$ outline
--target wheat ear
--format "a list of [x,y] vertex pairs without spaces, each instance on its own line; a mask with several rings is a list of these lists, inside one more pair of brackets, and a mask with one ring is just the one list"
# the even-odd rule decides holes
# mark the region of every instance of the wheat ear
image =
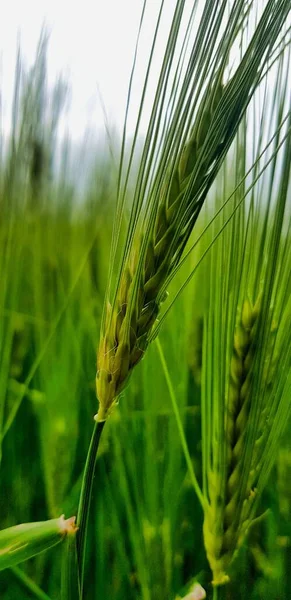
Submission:
[[[166,111],[165,101],[168,77],[162,68],[160,84],[158,88],[137,180],[137,185],[126,238],[112,299],[111,277],[115,260],[120,226],[118,222],[114,230],[113,257],[106,297],[107,313],[103,318],[97,362],[96,388],[100,406],[96,420],[105,421],[134,367],[141,359],[148,345],[169,280],[179,265],[183,252],[207,195],[233,139],[250,100],[258,84],[265,64],[279,33],[288,2],[284,0],[281,5],[267,4],[256,27],[254,34],[236,70],[226,83],[222,83],[227,77],[225,70],[229,60],[229,53],[237,33],[237,26],[242,30],[246,15],[243,1],[238,2],[229,16],[224,31],[225,37],[214,54],[205,45],[204,29],[199,29],[198,47],[195,42],[187,64],[185,81],[177,91],[166,127],[161,126],[161,108]],[[183,3],[178,3],[174,19],[175,25],[171,31],[172,51],[176,42],[175,33]],[[119,184],[117,220],[123,212],[126,186],[121,194]],[[209,14],[205,7],[202,18],[206,32],[209,24]],[[200,78],[201,70],[208,74],[202,85]],[[156,138],[159,151],[155,152],[152,146]],[[194,125],[187,143],[187,134],[192,122]],[[218,30],[221,24],[220,17],[217,22]],[[168,57],[170,69],[172,59]]]
[[240,321],[235,331],[233,349],[230,367],[230,376],[228,398],[225,414],[225,437],[226,441],[225,452],[225,472],[217,472],[214,467],[208,478],[209,503],[206,507],[204,523],[204,534],[205,546],[209,563],[213,574],[213,585],[220,585],[226,583],[229,579],[228,571],[248,524],[247,519],[249,508],[255,496],[255,490],[249,489],[248,494],[241,503],[241,489],[240,482],[243,475],[244,464],[242,459],[250,408],[252,373],[252,366],[255,349],[255,337],[258,314],[258,306],[252,306],[249,300],[244,300]]
[[[141,359],[148,345],[148,338],[159,313],[160,306],[164,298],[159,296],[168,276],[178,263],[201,208],[208,189],[203,186],[208,169],[213,157],[209,156],[208,161],[203,164],[201,169],[200,182],[195,183],[189,195],[188,185],[193,171],[193,167],[198,161],[205,137],[205,129],[211,120],[222,94],[222,87],[218,88],[210,108],[197,116],[199,126],[194,128],[190,139],[184,148],[172,177],[167,178],[162,190],[158,209],[147,245],[143,262],[140,269],[140,257],[143,241],[143,233],[136,241],[123,273],[114,306],[108,304],[105,328],[99,347],[97,362],[97,394],[100,404],[98,420],[105,420],[116,399],[127,382],[133,368]],[[189,212],[190,216],[185,223],[185,216]],[[137,287],[136,274],[140,271]],[[181,221],[181,206],[184,214]],[[199,196],[200,189],[204,190]],[[195,206],[193,211],[193,198]],[[216,160],[220,158],[219,153]]]

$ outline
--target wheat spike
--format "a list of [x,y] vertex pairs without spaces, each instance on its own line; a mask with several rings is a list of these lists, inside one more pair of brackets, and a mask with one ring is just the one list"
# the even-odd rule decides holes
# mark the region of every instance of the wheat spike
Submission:
[[[175,76],[181,76],[181,84],[172,95],[173,103],[166,127],[162,127],[162,109],[167,113],[165,103],[169,75],[165,64],[171,71],[172,55],[176,44],[183,4],[177,3],[177,10],[174,16],[166,62],[161,71],[161,76],[142,156],[126,240],[120,262],[116,257],[120,224],[118,220],[124,209],[125,185],[124,192],[120,193],[120,178],[118,185],[117,224],[113,234],[113,257],[106,296],[107,314],[103,319],[97,361],[96,389],[100,406],[96,419],[105,421],[127,381],[133,369],[143,356],[154,328],[169,280],[179,266],[182,255],[209,190],[226,155],[250,100],[259,82],[263,67],[280,31],[282,19],[287,10],[287,0],[281,6],[268,3],[240,62],[232,76],[227,69],[229,53],[236,36],[238,23],[242,30],[246,16],[244,2],[240,0],[234,7],[223,29],[223,41],[214,53],[206,43],[209,20],[209,10],[203,11],[201,28],[188,61]],[[111,289],[114,261],[119,262],[115,288]],[[153,147],[155,138],[159,149],[156,155]],[[222,23],[220,16],[217,22],[218,31]],[[194,123],[187,142],[187,132]],[[125,176],[126,182],[131,167]]]
[[209,504],[206,509],[204,524],[204,538],[207,555],[213,574],[213,585],[220,585],[226,583],[229,579],[228,571],[235,554],[243,538],[248,522],[249,509],[256,494],[254,489],[249,488],[247,496],[244,500],[244,505],[240,507],[240,481],[243,469],[243,448],[247,431],[248,419],[250,408],[252,377],[252,366],[255,350],[255,337],[258,314],[258,306],[252,306],[247,298],[243,304],[240,321],[235,331],[232,358],[231,357],[228,400],[225,413],[226,464],[225,473],[225,480],[221,482],[221,473],[213,471],[209,476]]
[[[143,239],[141,235],[134,247],[123,274],[114,306],[108,305],[105,330],[100,343],[97,361],[97,395],[101,406],[98,415],[98,420],[104,420],[127,381],[134,366],[141,360],[148,344],[148,337],[158,316],[162,300],[158,300],[159,294],[167,278],[178,262],[203,204],[206,192],[202,184],[203,194],[199,197],[199,185],[195,183],[190,196],[188,186],[193,169],[193,163],[197,162],[199,153],[203,147],[204,129],[210,121],[222,94],[222,87],[220,87],[211,106],[198,120],[199,127],[194,127],[191,138],[185,147],[173,175],[164,186],[152,232],[147,248],[134,304],[132,300],[134,293],[135,278],[139,265],[139,253]],[[184,213],[189,212],[194,200],[194,208],[191,213],[191,218],[185,225],[179,216],[179,208],[185,204]],[[213,157],[209,155],[209,159],[203,166],[206,174]],[[201,179],[204,184],[204,178],[201,173]],[[221,145],[220,152],[224,151]]]

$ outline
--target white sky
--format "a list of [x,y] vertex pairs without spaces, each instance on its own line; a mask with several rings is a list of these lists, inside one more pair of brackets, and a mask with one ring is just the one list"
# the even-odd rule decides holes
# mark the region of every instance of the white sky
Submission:
[[[101,129],[104,122],[104,116],[98,96],[98,88],[100,89],[110,124],[115,124],[121,128],[124,118],[125,102],[143,0],[71,0],[0,0],[1,11],[0,30],[0,62],[1,122],[2,130],[7,134],[10,126],[12,99],[18,35],[20,32],[22,53],[27,68],[33,63],[40,33],[44,22],[50,32],[48,52],[48,80],[51,85],[61,72],[71,87],[71,100],[66,119],[62,124],[61,132],[68,131],[72,139],[81,140],[88,129]],[[135,76],[135,86],[133,91],[133,109],[130,114],[129,130],[132,131],[136,122],[136,112],[134,108],[139,106],[140,91],[142,86],[158,10],[160,6],[160,0],[147,0],[147,18],[143,26],[139,52],[139,61]],[[161,28],[158,38],[157,57],[163,57],[163,49],[176,0],[167,0]],[[155,77],[159,70],[159,60],[154,66],[152,79],[148,90],[149,94],[153,93],[155,86]],[[188,7],[193,5],[193,0],[187,0]]]
[[[2,93],[2,128],[6,134],[9,130],[18,32],[20,31],[22,52],[27,67],[33,63],[37,44],[42,26],[45,21],[50,33],[48,56],[48,83],[53,83],[61,71],[68,80],[71,88],[71,101],[66,125],[69,129],[71,138],[77,139],[82,138],[87,126],[99,128],[105,119],[98,98],[97,85],[99,85],[110,121],[114,120],[118,124],[122,124],[124,113],[124,105],[140,15],[142,0],[85,0],[74,2],[70,0],[6,0],[2,0],[2,17],[0,23],[0,89]],[[148,50],[150,44],[152,27],[156,21],[156,12],[159,5],[158,0],[150,0],[148,28],[143,30],[143,42]]]

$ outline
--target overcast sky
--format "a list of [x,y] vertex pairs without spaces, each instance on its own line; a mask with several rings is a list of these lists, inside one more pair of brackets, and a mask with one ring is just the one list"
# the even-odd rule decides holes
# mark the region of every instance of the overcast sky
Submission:
[[[44,23],[50,33],[48,56],[48,80],[51,85],[61,72],[70,84],[71,92],[70,107],[66,119],[62,124],[62,130],[69,131],[71,138],[81,140],[87,128],[100,130],[104,122],[104,115],[98,95],[98,88],[101,93],[110,124],[116,123],[120,129],[123,122],[126,96],[143,0],[39,0],[2,0],[2,6],[0,25],[0,79],[2,128],[6,134],[9,130],[11,114],[12,96],[18,35],[20,34],[22,53],[26,67],[30,66],[33,62],[39,37]],[[136,113],[133,107],[139,105],[140,91],[142,86],[158,10],[160,5],[160,0],[147,0],[147,17],[143,26],[140,44],[138,67],[136,71],[133,99],[129,122],[129,131],[133,131],[136,120]],[[176,0],[166,0],[166,7],[158,39],[157,58],[162,58],[164,45]],[[155,70],[157,76],[159,69],[159,59],[154,65],[152,82],[148,89],[149,97],[156,87]],[[193,0],[186,0],[186,7],[193,7]]]
[[[99,86],[110,121],[114,120],[118,124],[122,124],[124,113],[124,105],[140,15],[142,0],[84,0],[76,2],[69,0],[8,0],[3,8],[0,24],[0,66],[2,98],[2,127],[6,133],[9,129],[14,73],[18,33],[20,33],[22,50],[26,66],[32,65],[40,32],[44,22],[50,32],[48,59],[48,77],[51,84],[61,71],[68,80],[72,90],[70,111],[67,121],[71,136],[75,139],[82,137],[88,125],[98,128],[103,122],[104,118],[98,97],[97,86]],[[143,40],[144,48],[149,47],[159,1],[149,0],[147,27],[143,30]],[[175,3],[170,0],[169,5]]]

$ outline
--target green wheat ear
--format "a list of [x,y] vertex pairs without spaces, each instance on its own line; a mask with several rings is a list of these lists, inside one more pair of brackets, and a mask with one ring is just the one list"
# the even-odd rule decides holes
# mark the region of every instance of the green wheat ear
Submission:
[[[161,126],[161,113],[167,92],[168,73],[171,69],[174,49],[181,16],[177,7],[169,41],[169,52],[162,72],[138,173],[124,248],[118,246],[119,235],[127,188],[121,189],[122,176],[128,181],[131,161],[127,172],[123,173],[121,163],[118,199],[112,246],[112,264],[109,271],[108,287],[97,359],[96,391],[100,406],[96,420],[105,421],[135,367],[143,357],[149,343],[157,331],[157,321],[168,284],[179,268],[183,253],[210,188],[215,179],[253,94],[258,84],[268,56],[277,38],[287,6],[284,1],[281,7],[268,3],[240,62],[233,74],[229,76],[228,64],[231,48],[238,35],[238,28],[243,31],[246,15],[244,2],[238,2],[226,20],[223,31],[223,43],[215,50],[207,44],[207,36],[212,34],[208,9],[202,13],[199,33],[193,43],[193,52],[181,62],[180,83],[168,114],[167,127]],[[153,131],[160,138],[156,151],[152,144]],[[214,15],[218,32],[222,25],[221,16]],[[116,281],[112,285],[112,276],[117,270]],[[204,68],[205,78],[200,80]],[[118,251],[122,257],[120,261],[117,257]]]
[[246,439],[250,407],[252,379],[253,375],[252,368],[256,346],[256,328],[259,311],[259,302],[254,307],[247,298],[243,304],[240,319],[236,327],[233,343],[233,348],[230,366],[229,388],[225,413],[224,436],[226,440],[226,446],[225,467],[222,473],[217,469],[208,473],[208,480],[209,502],[206,506],[204,524],[204,540],[208,559],[213,575],[213,585],[221,585],[229,580],[228,572],[236,552],[243,540],[245,531],[249,525],[248,519],[250,507],[256,494],[255,490],[249,489],[242,505],[240,498],[240,481],[243,476],[244,463],[243,458],[243,448]]
[[[106,333],[102,337],[98,353],[97,370],[97,395],[101,405],[98,417],[101,420],[105,418],[127,382],[133,368],[142,358],[149,342],[149,335],[157,319],[161,306],[160,292],[170,274],[178,262],[186,242],[191,232],[191,228],[182,228],[178,218],[180,205],[193,169],[197,155],[203,144],[198,136],[196,141],[191,138],[183,151],[177,168],[162,192],[158,210],[151,235],[147,242],[144,261],[140,264],[140,254],[143,238],[138,238],[128,261],[128,266],[124,269],[114,305],[108,305],[105,328]],[[140,270],[139,287],[136,291],[136,275]],[[203,118],[209,122],[211,115],[206,113]],[[218,91],[216,102],[220,100],[222,90]]]
[[[213,575],[213,586],[221,586],[229,581],[233,564],[250,527],[255,523],[259,499],[276,455],[278,444],[289,410],[288,395],[290,391],[290,376],[274,375],[271,383],[269,375],[279,369],[278,357],[274,351],[273,333],[278,330],[272,324],[272,310],[263,313],[263,299],[258,300],[254,306],[247,297],[243,304],[233,337],[232,354],[230,360],[228,389],[224,406],[217,397],[215,411],[221,409],[221,419],[216,412],[208,413],[207,419],[211,418],[216,421],[217,429],[215,434],[210,421],[206,424],[213,436],[210,443],[205,439],[206,446],[212,447],[206,472],[204,525],[203,530],[206,553]],[[283,345],[279,355],[282,360],[286,350]],[[289,338],[288,327],[286,331],[286,342]],[[287,361],[291,359],[287,352]]]
[[[204,317],[201,394],[204,516],[203,532],[206,551],[213,576],[213,586],[219,586],[228,582],[233,573],[234,562],[250,528],[257,518],[260,498],[268,480],[290,412],[291,372],[290,266],[291,262],[290,239],[290,209],[288,193],[290,180],[291,138],[288,134],[283,140],[282,162],[275,166],[274,171],[280,170],[282,188],[276,190],[272,179],[263,174],[261,186],[257,188],[251,202],[238,211],[230,223],[230,231],[224,231],[209,258],[209,296]],[[282,115],[278,113],[274,126],[280,128]],[[278,80],[278,94],[285,93]],[[290,112],[286,118],[290,128]]]

